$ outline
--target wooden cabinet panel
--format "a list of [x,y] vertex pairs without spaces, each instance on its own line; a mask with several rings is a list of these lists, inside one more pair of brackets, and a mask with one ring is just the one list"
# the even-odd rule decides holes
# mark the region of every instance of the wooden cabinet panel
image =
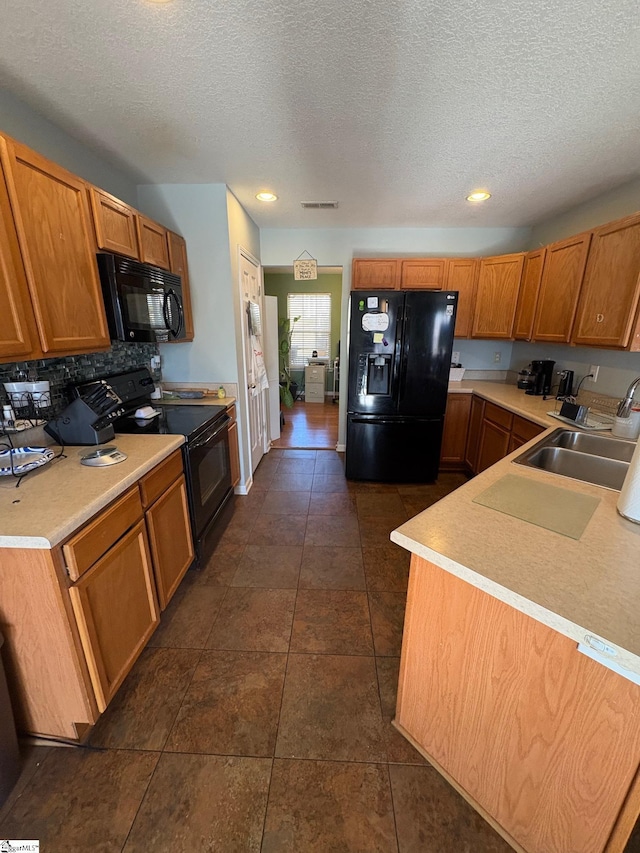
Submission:
[[[186,335],[186,339],[181,339],[190,341],[194,339],[194,331],[187,258],[186,242],[182,236],[168,230],[168,243],[170,267],[171,272],[180,275],[182,282],[182,292],[183,300],[184,320]],[[168,343],[176,343],[176,341],[169,340]]]
[[446,264],[446,259],[411,259],[401,261],[401,289],[442,290],[444,285]]
[[640,729],[637,725],[640,688],[576,651],[577,644],[480,590],[413,555],[410,576],[403,641],[396,721],[478,809],[494,820],[511,840],[529,853],[599,853],[605,849],[622,851],[624,840],[613,848],[606,845],[640,763]]
[[576,344],[581,345],[623,348],[628,345],[634,328],[640,295],[640,213],[595,229],[590,247],[585,276],[580,298],[572,340]]
[[545,427],[541,426],[534,422],[516,415],[513,415],[512,435],[523,441],[520,443],[526,443],[538,435],[545,431]]
[[397,259],[353,259],[351,288],[354,290],[400,289],[401,277],[401,261]]
[[166,269],[170,269],[167,228],[140,214],[136,214],[136,222],[137,234],[141,261]]
[[478,455],[477,470],[478,474],[505,457],[509,451],[509,447],[511,435],[510,430],[504,428],[496,424],[489,420],[485,417],[482,423]]
[[459,338],[467,338],[471,336],[476,297],[476,293],[479,269],[479,259],[456,258],[447,260],[444,289],[450,291],[458,291],[459,295],[458,299],[454,337]]
[[135,211],[130,207],[104,191],[94,187],[89,187],[89,192],[97,245],[97,248],[138,259],[139,254],[135,218]]
[[43,351],[49,354],[88,351],[107,348],[110,343],[95,255],[85,184],[79,179],[19,143],[7,139],[4,151],[6,174],[16,226]]
[[488,401],[485,403],[484,418],[500,426],[509,431],[511,431],[514,416],[511,412],[504,408]]
[[465,452],[465,462],[469,468],[474,474],[478,472],[478,458],[482,425],[484,414],[485,401],[480,397],[473,395],[471,404],[467,442]]
[[70,578],[75,581],[97,561],[142,515],[142,507],[138,488],[134,487],[86,525],[74,536],[63,545],[63,551]]
[[237,423],[235,421],[229,426],[228,435],[229,439],[230,461],[232,484],[235,487],[240,482],[241,474],[240,470],[239,447]]
[[4,176],[4,172],[0,163],[0,360],[13,360],[35,358],[41,354],[29,292]]
[[113,546],[69,591],[92,681],[99,710],[104,710],[148,641],[159,622],[158,610],[144,522],[141,521]]
[[184,476],[180,476],[153,505],[146,513],[146,518],[160,608],[164,611],[193,560],[194,554],[185,480]]
[[442,468],[455,469],[464,467],[465,452],[467,441],[471,403],[471,394],[452,393],[448,395],[444,423],[444,427],[440,461]]
[[533,339],[537,341],[543,341],[564,343],[570,340],[591,237],[591,231],[550,245],[547,249],[534,324]]
[[524,253],[515,254],[481,259],[475,310],[472,327],[472,338],[511,339],[524,259]]
[[140,479],[139,483],[143,506],[146,508],[152,504],[184,471],[182,453],[181,449],[173,452],[173,453]]
[[518,340],[532,340],[535,314],[546,252],[545,247],[525,255],[522,278],[517,305],[513,337]]

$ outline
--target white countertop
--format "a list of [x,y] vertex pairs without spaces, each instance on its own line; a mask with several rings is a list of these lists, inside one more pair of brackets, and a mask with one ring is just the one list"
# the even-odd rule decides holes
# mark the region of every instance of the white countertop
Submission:
[[[614,648],[616,663],[640,675],[640,526],[620,517],[615,508],[620,493],[513,463],[514,458],[543,438],[543,433],[391,533],[393,541],[576,641],[584,643],[585,635],[593,635]],[[473,502],[474,498],[507,473],[600,498],[600,502],[580,539],[575,540]],[[513,386],[479,382],[453,383],[461,394],[471,391],[540,423],[544,423],[536,406],[545,405],[552,409],[553,401],[528,396]],[[562,424],[547,417],[547,423],[555,428]]]
[[[128,456],[124,462],[100,468],[81,465],[80,457],[92,451],[93,447],[70,446],[65,448],[65,457],[55,459],[24,477],[17,488],[15,478],[8,476],[0,477],[0,548],[50,548],[61,542],[184,443],[184,437],[171,435],[118,435],[111,443]],[[50,445],[55,452],[59,451],[58,445]]]

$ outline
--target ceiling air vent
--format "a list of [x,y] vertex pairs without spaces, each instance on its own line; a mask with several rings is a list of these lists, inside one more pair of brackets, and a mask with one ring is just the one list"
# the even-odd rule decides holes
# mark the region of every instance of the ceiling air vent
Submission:
[[307,202],[301,202],[301,206],[306,209],[337,209],[340,203],[336,201],[328,202],[309,201]]

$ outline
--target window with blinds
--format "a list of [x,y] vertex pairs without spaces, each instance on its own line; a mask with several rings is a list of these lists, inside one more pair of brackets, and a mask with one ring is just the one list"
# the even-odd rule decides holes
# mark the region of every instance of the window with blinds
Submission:
[[[331,326],[331,293],[289,293],[287,297],[287,315],[291,322],[292,335],[290,353],[290,368],[301,369],[306,366],[315,350],[319,358],[330,358],[331,348],[330,334]],[[300,318],[294,323],[295,317]]]

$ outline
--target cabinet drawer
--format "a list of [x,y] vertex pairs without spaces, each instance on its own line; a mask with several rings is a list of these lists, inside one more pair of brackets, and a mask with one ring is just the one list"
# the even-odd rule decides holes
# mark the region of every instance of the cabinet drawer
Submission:
[[142,504],[146,510],[183,472],[183,464],[181,451],[177,450],[145,476],[141,478],[139,483],[142,500]]
[[121,536],[142,517],[142,508],[138,489],[134,487],[92,521],[85,525],[82,530],[63,545],[63,552],[68,569],[70,578],[75,581],[106,553]]
[[545,428],[531,421],[514,414],[513,418],[512,435],[526,442],[532,439],[544,431]]
[[236,406],[237,405],[233,404],[227,408],[227,414],[232,421],[236,421]]
[[313,383],[323,383],[325,378],[325,368],[322,366],[310,366],[305,368],[305,382],[307,386]]
[[305,386],[305,402],[324,402],[324,385],[316,383]]
[[486,401],[484,413],[484,418],[509,430],[511,430],[513,419],[513,414],[501,407]]

